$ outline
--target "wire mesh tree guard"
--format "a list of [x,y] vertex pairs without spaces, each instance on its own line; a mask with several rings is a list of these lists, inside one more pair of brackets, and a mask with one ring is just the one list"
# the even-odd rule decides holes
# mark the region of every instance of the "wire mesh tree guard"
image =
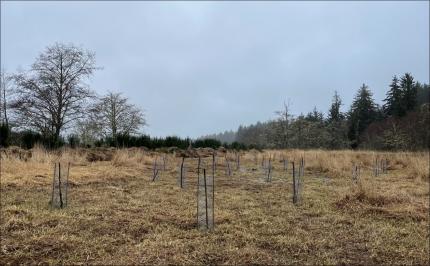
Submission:
[[197,228],[204,230],[212,230],[214,227],[214,171],[212,176],[206,174],[206,170],[207,169],[203,168],[203,175],[198,174],[197,191]]

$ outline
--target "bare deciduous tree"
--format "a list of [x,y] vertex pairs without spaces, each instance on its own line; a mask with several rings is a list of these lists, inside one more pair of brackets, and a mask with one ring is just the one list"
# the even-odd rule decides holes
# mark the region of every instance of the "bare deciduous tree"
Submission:
[[9,127],[9,117],[9,112],[8,112],[10,104],[12,100],[11,98],[13,94],[13,77],[12,75],[7,73],[3,70],[1,70],[0,75],[0,123]]
[[284,106],[283,110],[275,112],[278,115],[280,124],[282,128],[282,135],[284,149],[289,147],[289,136],[288,136],[290,117],[291,117],[290,110],[290,101],[286,102],[284,100]]
[[127,98],[122,97],[121,93],[117,93],[109,92],[108,94],[99,99],[99,100],[92,109],[92,121],[101,129],[103,136],[110,136],[115,140],[118,134],[136,134],[140,128],[146,124],[143,111],[134,105],[129,103]]
[[55,45],[47,47],[45,51],[39,55],[35,62],[27,73],[22,73],[15,76],[17,87],[18,100],[14,104],[23,126],[34,129],[44,134],[53,138],[54,144],[58,141],[61,131],[74,121],[83,117],[86,104],[86,100],[92,96],[92,92],[83,81],[87,78],[90,77],[97,68],[95,65],[95,55],[94,53],[75,46],[56,43]]
[[86,118],[88,119],[79,120],[76,124],[75,129],[74,127],[74,132],[79,138],[82,144],[86,146],[86,145],[93,146],[97,140],[101,135],[100,128],[99,128],[97,123],[93,122],[96,121],[91,119]]

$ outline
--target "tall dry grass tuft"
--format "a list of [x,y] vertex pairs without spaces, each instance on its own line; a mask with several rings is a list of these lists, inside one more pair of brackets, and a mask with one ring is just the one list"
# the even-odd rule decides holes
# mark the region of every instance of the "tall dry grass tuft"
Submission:
[[61,156],[60,160],[65,162],[69,162],[74,165],[86,165],[90,162],[87,161],[87,157],[88,151],[84,149],[77,148],[75,149],[66,148],[61,151]]
[[[430,181],[429,156],[429,152],[389,152],[359,151],[345,150],[337,151],[315,150],[287,150],[279,152],[278,159],[283,156],[291,162],[294,161],[297,163],[301,157],[305,157],[305,170],[326,175],[332,178],[350,178],[351,174],[351,170],[354,165],[359,165],[364,175],[371,176],[376,159],[380,160],[383,159],[388,159],[388,170],[401,170],[404,178]],[[274,154],[277,152],[268,150],[263,153],[267,159],[269,154]]]
[[407,178],[418,179],[428,181],[430,180],[429,157],[429,153],[427,152],[428,153],[422,152],[424,153],[413,154],[409,153],[404,159],[406,163],[407,174]]
[[376,189],[369,181],[360,180],[357,185],[353,186],[350,192],[337,202],[338,207],[345,207],[345,205],[350,204],[354,205],[359,204],[371,206],[380,207],[401,203],[406,203],[411,202],[411,198],[405,193],[400,193],[395,190],[383,190],[383,191]]
[[59,153],[55,152],[51,152],[47,151],[44,147],[40,145],[36,145],[35,147],[31,149],[32,156],[30,160],[31,162],[38,163],[46,164],[47,163],[52,163],[60,157]]
[[63,148],[55,151],[51,151],[47,150],[42,146],[35,146],[31,151],[32,155],[29,161],[35,163],[48,165],[53,164],[56,162],[69,163],[69,162],[74,165],[85,165],[88,163],[86,157],[87,151],[83,149],[79,149]]
[[145,165],[150,164],[153,160],[146,152],[140,149],[120,149],[115,152],[111,162],[113,166],[120,167],[131,167],[141,165]]

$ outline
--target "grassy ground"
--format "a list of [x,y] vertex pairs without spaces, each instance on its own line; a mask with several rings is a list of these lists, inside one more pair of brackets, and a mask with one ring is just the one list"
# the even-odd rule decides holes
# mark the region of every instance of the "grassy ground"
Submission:
[[[196,229],[196,173],[197,159],[187,159],[187,189],[180,189],[177,183],[179,158],[168,156],[167,169],[156,182],[151,182],[153,155],[136,150],[119,150],[111,161],[89,163],[78,151],[65,151],[61,157],[37,149],[27,162],[12,158],[3,158],[1,162],[1,239],[0,264],[12,263],[87,264],[234,264],[429,264],[429,153],[384,153],[341,151],[335,152],[317,151],[265,151],[265,157],[275,154],[273,182],[265,183],[261,166],[262,154],[247,153],[241,156],[241,171],[234,171],[231,177],[225,175],[225,160],[220,156],[215,184],[215,229],[211,233]],[[53,170],[53,161],[71,161],[69,205],[66,209],[51,209],[48,204],[50,198]],[[296,163],[303,154],[306,162],[301,205],[292,205],[292,181],[290,169],[287,174],[282,170],[281,155]],[[376,157],[389,159],[388,173],[377,177],[372,176],[373,161]],[[361,164],[361,178],[357,184],[351,181],[353,163]]]

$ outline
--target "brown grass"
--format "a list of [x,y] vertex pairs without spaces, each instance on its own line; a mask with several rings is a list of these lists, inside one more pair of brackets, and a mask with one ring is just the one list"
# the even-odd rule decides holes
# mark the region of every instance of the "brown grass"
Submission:
[[[110,264],[367,264],[429,264],[429,153],[379,153],[363,151],[333,151],[311,150],[265,151],[265,157],[275,155],[273,183],[265,183],[260,165],[255,165],[253,153],[241,154],[242,171],[234,171],[231,177],[225,176],[225,159],[219,157],[215,197],[215,229],[212,233],[196,230],[196,194],[195,188],[197,159],[186,159],[188,181],[186,190],[181,190],[177,184],[179,158],[169,155],[167,169],[156,182],[150,182],[155,154],[136,149],[116,151],[110,161],[87,162],[85,150],[65,150],[56,154],[37,148],[32,150],[32,157],[25,162],[13,157],[1,159],[1,237],[0,264]],[[52,210],[48,205],[53,172],[53,162],[71,162],[69,206],[61,210]],[[306,172],[303,182],[302,204],[292,205],[292,186],[291,173],[282,172],[281,155],[297,162],[302,155],[306,160]],[[371,174],[375,157],[389,159],[389,173],[375,177]],[[351,181],[351,170],[354,163],[362,167],[361,178],[357,184]]]

